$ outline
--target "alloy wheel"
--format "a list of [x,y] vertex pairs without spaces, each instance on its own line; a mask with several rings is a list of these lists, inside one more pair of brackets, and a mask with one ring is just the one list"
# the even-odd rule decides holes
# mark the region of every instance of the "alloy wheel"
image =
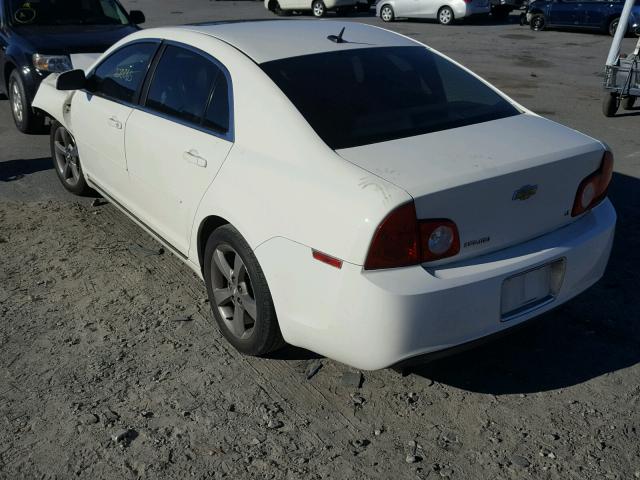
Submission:
[[323,16],[325,12],[325,8],[323,3],[318,1],[319,2],[314,2],[313,7],[313,12],[314,16],[318,17],[322,17]]
[[17,82],[13,81],[11,85],[10,91],[11,103],[12,110],[14,117],[18,123],[22,123],[24,116],[23,103],[22,94]]
[[257,306],[252,282],[248,271],[242,259],[235,249],[227,244],[220,244],[214,249],[211,265],[211,277],[215,306],[229,331],[238,339],[246,339],[252,335],[257,319]]
[[388,22],[392,21],[393,19],[393,12],[390,6],[384,6],[381,11],[380,15],[383,21]]
[[543,16],[538,14],[533,17],[531,21],[531,29],[535,31],[541,31],[544,27],[545,21]]
[[447,8],[444,8],[440,11],[439,15],[439,19],[440,23],[446,25],[452,22],[452,14],[451,10]]
[[59,127],[56,131],[54,136],[55,158],[56,167],[65,183],[72,187],[78,184],[80,178],[79,157],[76,145],[74,139],[64,127]]

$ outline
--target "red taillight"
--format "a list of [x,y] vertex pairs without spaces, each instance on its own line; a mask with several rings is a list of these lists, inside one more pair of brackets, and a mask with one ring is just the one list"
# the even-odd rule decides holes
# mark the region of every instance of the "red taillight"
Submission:
[[417,220],[414,202],[410,202],[397,208],[388,215],[377,228],[370,246],[364,268],[368,270],[403,267],[444,258],[457,254],[459,250],[459,235],[455,223],[449,220]]
[[464,3],[468,4],[472,3],[473,0],[464,0]]
[[598,170],[587,177],[581,182],[578,188],[571,214],[574,217],[579,215],[591,209],[601,202],[606,197],[608,188],[612,178],[613,172],[613,154],[609,151],[605,151],[600,168]]

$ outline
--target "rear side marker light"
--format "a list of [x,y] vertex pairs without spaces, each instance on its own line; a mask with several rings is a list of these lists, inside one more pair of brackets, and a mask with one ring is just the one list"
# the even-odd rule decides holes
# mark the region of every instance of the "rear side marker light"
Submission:
[[312,250],[313,258],[329,265],[338,269],[341,269],[343,262],[339,259],[331,256],[322,252],[316,250]]
[[410,202],[397,208],[388,215],[377,228],[370,246],[364,268],[368,270],[410,266],[453,256],[459,252],[460,242],[457,226],[453,221],[446,219],[417,220],[414,202]]
[[586,177],[580,184],[578,188],[571,214],[573,218],[591,209],[600,203],[606,197],[608,188],[612,178],[614,161],[611,151],[605,151],[600,168],[595,172]]

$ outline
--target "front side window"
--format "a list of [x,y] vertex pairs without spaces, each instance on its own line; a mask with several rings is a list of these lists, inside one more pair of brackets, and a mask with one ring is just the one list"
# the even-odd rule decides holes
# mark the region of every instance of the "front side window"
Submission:
[[47,25],[128,25],[129,21],[126,14],[117,1],[112,0],[9,0],[9,8],[10,20],[14,26],[27,25],[38,26]]
[[210,60],[193,51],[170,45],[166,48],[157,66],[149,88],[145,106],[150,109],[189,123],[200,124],[206,109],[216,79],[221,73],[220,69]]
[[144,80],[149,64],[157,48],[156,43],[137,43],[122,48],[110,56],[98,66],[88,80],[89,90],[95,94],[119,101],[133,103],[139,88]]
[[465,126],[515,115],[521,113],[501,96],[481,81],[461,68],[424,47],[383,47],[356,49],[308,55],[266,62],[260,66],[290,100],[320,137],[333,149],[348,148]]

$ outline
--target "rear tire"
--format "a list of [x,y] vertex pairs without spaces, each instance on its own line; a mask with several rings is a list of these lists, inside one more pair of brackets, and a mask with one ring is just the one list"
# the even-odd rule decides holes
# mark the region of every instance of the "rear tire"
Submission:
[[58,122],[54,122],[51,127],[50,136],[50,142],[51,154],[54,168],[59,179],[65,189],[74,194],[79,195],[86,195],[92,193],[91,189],[87,184],[82,170],[75,140],[71,134]]
[[326,8],[323,1],[321,0],[314,0],[311,5],[312,9],[312,13],[314,17],[319,18],[324,17],[326,14]]
[[441,25],[450,25],[454,22],[455,18],[453,10],[447,6],[443,6],[438,12],[438,20]]
[[380,13],[380,18],[385,22],[393,22],[395,19],[395,14],[393,8],[389,5],[385,5],[381,8]]
[[276,1],[275,4],[273,12],[278,16],[288,16],[292,13],[288,10],[283,10],[280,6],[279,2]]
[[620,98],[618,94],[614,93],[605,93],[603,100],[602,106],[603,114],[607,117],[613,117],[617,113],[620,103]]
[[23,81],[18,71],[14,69],[9,76],[8,87],[8,96],[10,103],[12,115],[15,124],[19,131],[26,134],[38,134],[46,132],[44,116],[37,114],[32,108],[28,101]]
[[635,102],[637,98],[636,96],[631,96],[631,95],[626,97],[623,101],[622,105],[625,110],[632,110],[634,107]]
[[225,225],[213,231],[208,240],[205,249],[203,273],[213,314],[223,336],[239,351],[245,354],[255,356],[264,355],[280,348],[285,344],[280,331],[274,305],[265,276],[254,254],[246,241],[232,225]]
[[546,22],[545,18],[543,14],[535,14],[531,17],[530,24],[530,29],[534,31],[540,31],[544,30],[546,23]]

